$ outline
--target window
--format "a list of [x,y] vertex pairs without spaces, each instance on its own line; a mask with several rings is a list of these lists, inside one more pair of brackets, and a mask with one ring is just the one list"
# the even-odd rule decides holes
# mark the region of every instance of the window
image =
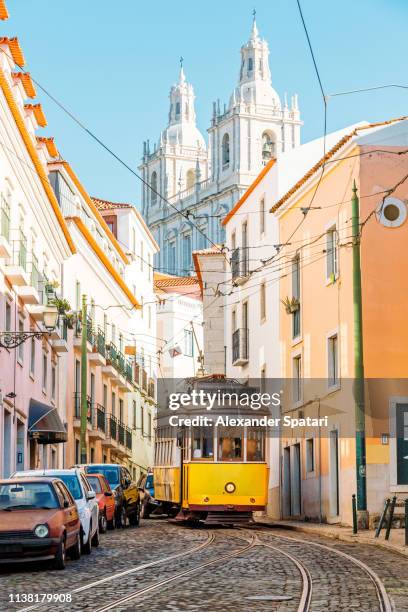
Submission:
[[115,343],[116,341],[116,328],[115,324],[112,324],[111,327],[111,339],[112,343]]
[[119,351],[122,352],[123,352],[123,336],[121,332],[119,335]]
[[167,265],[168,273],[173,274],[175,273],[176,267],[176,246],[175,241],[173,241],[168,243],[168,248]]
[[141,405],[140,410],[141,419],[140,422],[141,425],[140,425],[142,437],[144,434],[144,407],[145,406]]
[[119,419],[123,424],[124,420],[124,403],[123,399],[119,399]]
[[293,402],[300,402],[302,398],[302,369],[301,356],[297,355],[293,360]]
[[11,331],[12,328],[11,323],[11,306],[10,302],[6,301],[5,306],[5,331]]
[[213,433],[211,428],[205,427],[193,427],[192,430],[192,460],[205,459],[213,459],[214,455],[213,446]]
[[136,429],[137,425],[137,405],[135,400],[133,400],[132,403],[132,423],[133,429]]
[[183,237],[183,272],[187,275],[190,269],[191,265],[191,254],[192,250],[191,241],[191,234],[185,234]]
[[47,386],[48,368],[48,364],[47,355],[44,351],[42,361],[42,388],[44,392],[46,392]]
[[247,461],[265,461],[265,434],[264,430],[260,429],[252,428],[248,428],[247,433],[247,440],[246,457]]
[[184,341],[185,345],[184,350],[184,354],[189,357],[193,357],[193,334],[192,330],[186,330],[188,329],[185,330]]
[[77,311],[81,310],[82,306],[81,301],[81,285],[79,281],[76,281],[76,309]]
[[79,464],[81,460],[80,453],[80,443],[78,439],[76,437],[75,442],[75,463],[78,464]]
[[196,181],[196,176],[195,171],[194,169],[190,169],[187,171],[186,180],[186,189],[190,189],[193,188]]
[[263,197],[260,202],[260,230],[261,238],[265,232],[265,198]]
[[292,314],[292,334],[293,338],[297,338],[300,334],[301,330],[300,329],[300,257],[298,253],[292,262],[292,296],[296,301],[296,308]]
[[253,59],[254,58],[250,57],[248,59],[248,72],[251,72],[253,69]]
[[311,438],[306,440],[306,472],[313,472],[315,468],[314,465],[314,440],[315,439]]
[[103,406],[106,411],[107,409],[107,392],[108,394],[107,386],[105,383],[103,386]]
[[270,133],[264,132],[262,136],[262,159],[263,165],[266,165],[270,160],[275,158],[276,156],[274,138]]
[[157,173],[154,171],[151,176],[151,188],[150,192],[151,196],[151,204],[153,205],[157,204]]
[[262,323],[266,318],[266,287],[264,281],[260,286],[260,317]]
[[223,461],[243,461],[243,430],[236,428],[218,427],[218,438],[219,442],[218,451],[218,460]]
[[338,365],[338,338],[337,334],[336,334],[328,338],[328,386],[331,387],[337,386],[339,382]]
[[233,333],[237,328],[237,325],[236,312],[234,309],[232,312],[232,329]]
[[56,396],[56,369],[55,365],[52,365],[51,372],[51,396],[52,400],[55,400]]
[[327,230],[326,237],[326,275],[327,279],[333,281],[337,278],[338,272],[338,256],[337,235],[337,231],[335,226]]
[[175,118],[178,119],[180,118],[180,102],[176,102],[175,109]]
[[116,396],[115,392],[112,392],[111,397],[111,413],[114,417],[115,416],[116,410]]
[[30,344],[30,374],[33,378],[35,374],[35,366],[36,346],[36,342],[35,338],[32,338]]
[[229,134],[225,133],[222,140],[222,162],[223,168],[228,166],[230,161],[230,143]]
[[[24,342],[18,346],[18,361],[23,364],[24,356]],[[19,318],[19,322],[18,327],[19,333],[23,333],[24,331],[24,320],[21,318]]]
[[382,224],[386,227],[391,228],[399,227],[404,223],[407,217],[407,210],[404,202],[394,197],[387,197],[380,206],[377,212],[377,216]]

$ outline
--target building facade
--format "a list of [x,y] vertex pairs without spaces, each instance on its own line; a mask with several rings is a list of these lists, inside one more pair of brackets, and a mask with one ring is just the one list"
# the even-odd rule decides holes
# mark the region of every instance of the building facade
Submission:
[[267,41],[261,39],[254,19],[249,40],[241,47],[241,61],[238,83],[232,93],[228,104],[221,109],[219,101],[214,103],[207,144],[196,126],[193,88],[186,80],[183,67],[180,72],[178,83],[171,88],[168,126],[161,133],[159,140],[151,150],[149,141],[145,142],[140,170],[144,183],[142,189],[142,212],[160,248],[156,261],[157,270],[171,274],[188,275],[193,272],[191,252],[211,246],[211,242],[221,244],[225,242],[225,233],[220,221],[240,198],[265,164],[280,154],[299,145],[301,124],[297,96],[293,96],[289,107],[286,97],[283,103],[272,85]]

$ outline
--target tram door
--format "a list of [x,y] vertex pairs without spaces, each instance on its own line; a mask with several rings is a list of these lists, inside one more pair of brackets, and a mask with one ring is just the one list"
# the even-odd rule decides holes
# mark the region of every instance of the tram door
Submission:
[[397,447],[397,481],[398,485],[404,485],[408,484],[408,404],[398,404],[396,412]]

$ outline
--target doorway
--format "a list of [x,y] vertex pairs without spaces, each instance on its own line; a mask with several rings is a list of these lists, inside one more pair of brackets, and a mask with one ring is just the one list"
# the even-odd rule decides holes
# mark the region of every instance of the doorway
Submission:
[[339,443],[338,438],[338,431],[333,429],[330,433],[330,501],[329,499],[330,507],[330,516],[339,516],[340,511],[339,508],[339,473],[338,450]]
[[297,443],[292,446],[292,459],[291,482],[291,516],[299,516],[301,513],[301,474],[300,451],[300,445],[301,444]]
[[283,490],[282,509],[283,517],[290,516],[291,512],[291,475],[290,464],[291,466],[290,457],[290,447],[285,447],[283,450]]

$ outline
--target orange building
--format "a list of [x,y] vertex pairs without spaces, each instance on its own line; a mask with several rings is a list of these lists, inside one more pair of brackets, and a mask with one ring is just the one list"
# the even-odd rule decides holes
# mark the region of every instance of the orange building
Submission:
[[[366,489],[366,511],[361,513],[362,520],[370,517],[370,524],[374,524],[388,496],[408,494],[408,326],[406,322],[408,307],[408,234],[407,211],[408,189],[408,120],[404,118],[376,125],[360,124],[343,137],[334,147],[272,206],[271,212],[278,217],[281,249],[274,263],[281,266],[280,293],[281,306],[280,325],[282,375],[290,389],[285,396],[284,413],[297,418],[327,417],[327,426],[282,430],[281,516],[350,524],[352,517],[352,494],[358,492],[360,509],[365,510],[362,490]],[[356,466],[356,367],[361,363],[364,368],[364,407],[365,449]],[[361,348],[358,341],[358,302],[355,291],[357,267],[352,255],[358,251],[353,238],[352,215],[353,193],[359,197],[358,241],[360,245],[362,337]]]

